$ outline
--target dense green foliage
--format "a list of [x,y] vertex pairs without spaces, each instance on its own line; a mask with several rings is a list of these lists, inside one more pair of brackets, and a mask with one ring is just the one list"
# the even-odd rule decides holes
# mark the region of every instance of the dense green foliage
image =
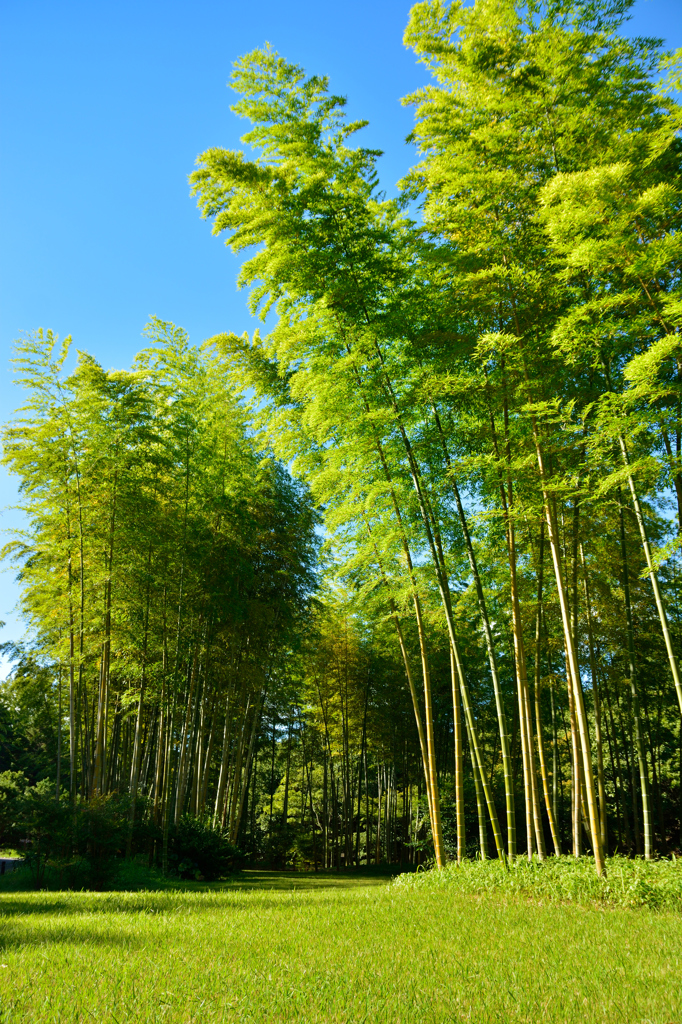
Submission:
[[218,335],[195,350],[180,329],[155,319],[147,328],[152,341],[128,372],[107,372],[83,353],[70,376],[52,335],[39,333],[18,346],[18,370],[28,395],[23,417],[5,430],[5,464],[21,478],[29,528],[8,550],[18,564],[31,636],[0,696],[0,766],[50,781],[71,808],[115,794],[129,797],[127,853],[132,855],[137,817],[149,828],[146,853],[169,871],[174,827],[210,828],[254,862],[322,867],[489,858],[589,852],[601,877],[613,851],[650,858],[680,849],[682,826],[682,680],[676,657],[681,637],[682,430],[680,109],[664,83],[679,65],[655,40],[622,37],[627,2],[423,2],[412,8],[405,39],[432,74],[432,84],[411,97],[419,161],[391,201],[379,190],[375,150],[354,143],[365,122],[346,123],[343,97],[266,47],[234,64],[235,112],[250,123],[242,152],[208,149],[190,179],[202,213],[244,259],[240,278],[252,309],[271,325],[268,335]]
[[496,861],[469,861],[459,865],[449,865],[443,870],[400,875],[394,883],[398,888],[430,892],[446,886],[454,895],[498,896],[502,898],[519,897],[545,902],[602,906],[645,907],[679,913],[682,909],[682,862],[678,859],[649,862],[621,857],[608,858],[606,878],[597,877],[588,861],[571,857],[550,858],[543,863],[518,858],[507,871]]
[[63,709],[59,709],[59,692],[55,693],[54,671],[51,666],[39,663],[32,654],[26,653],[12,645],[7,645],[4,652],[16,655],[16,665],[9,678],[0,684],[0,771],[23,771],[33,782],[53,776],[60,749],[60,733],[63,729]]
[[[305,493],[274,460],[261,457],[247,437],[242,419],[216,362],[190,346],[182,331],[156,320],[148,329],[155,345],[139,354],[132,372],[107,372],[81,353],[75,372],[65,379],[60,373],[69,345],[54,355],[55,338],[40,333],[18,346],[18,364],[28,400],[21,419],[5,431],[5,460],[21,477],[29,528],[6,549],[18,561],[33,645],[2,690],[4,766],[25,769],[34,777],[50,773],[57,790],[65,787],[71,804],[129,791],[131,837],[137,793],[152,797],[152,823],[162,828],[165,860],[170,827],[188,809],[199,816],[210,810],[235,833],[239,826],[249,765],[243,741],[258,730],[264,690],[278,678],[278,651],[286,650],[314,583],[316,516]],[[231,728],[241,740],[241,765],[227,790],[226,766]],[[199,768],[191,772],[189,757],[198,757]]]
[[[126,870],[125,852],[134,857],[133,862],[148,883],[154,875],[145,875],[143,864],[154,843],[163,841],[163,830],[145,812],[145,801],[138,796],[137,814],[131,831],[131,797],[127,794],[114,793],[96,795],[71,807],[67,801],[56,801],[53,784],[46,779],[32,786],[21,772],[0,773],[0,833],[3,847],[15,850],[22,858],[21,871],[12,872],[12,883],[22,887],[29,881],[33,888],[102,888],[119,887]],[[230,842],[226,830],[209,819],[184,814],[169,830],[168,866],[174,875],[185,879],[213,881],[233,874],[242,864],[241,852]]]

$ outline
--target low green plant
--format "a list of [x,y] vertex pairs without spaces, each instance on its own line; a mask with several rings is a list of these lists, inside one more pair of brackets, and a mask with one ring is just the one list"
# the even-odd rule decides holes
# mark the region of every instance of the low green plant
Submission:
[[179,877],[185,879],[213,881],[227,876],[241,867],[242,857],[239,849],[230,842],[227,833],[219,826],[213,826],[212,821],[186,815],[181,817],[172,834],[173,863]]
[[543,862],[521,858],[505,864],[497,860],[464,861],[461,865],[450,863],[442,870],[432,870],[399,876],[392,884],[398,889],[412,889],[420,891],[446,890],[454,894],[516,896],[560,903],[594,904],[607,906],[644,907],[682,912],[682,860],[676,858],[653,861],[615,856],[607,859],[607,872],[604,878],[597,877],[591,858],[547,857]]
[[[72,807],[64,793],[57,801],[54,786],[45,779],[32,786],[24,773],[18,772],[0,773],[0,845],[15,848],[23,858],[35,888],[104,889],[112,885],[119,870],[129,833],[130,798],[124,794],[97,795]],[[133,850],[148,845],[149,824],[145,820],[144,801],[140,800],[133,835]],[[18,878],[25,883],[28,871],[21,871]]]
[[71,844],[71,822],[68,807],[63,803],[56,801],[54,787],[48,780],[42,780],[32,787],[22,772],[6,772],[0,775],[0,844],[13,844],[20,852],[32,876],[35,888],[40,889],[44,886],[49,858],[60,855]]
[[16,837],[15,821],[17,814],[17,803],[29,782],[23,772],[6,771],[0,774],[0,849],[7,847],[13,848]]
[[[15,844],[21,852],[35,888],[81,889],[100,890],[120,888],[120,877],[133,871],[132,866],[123,867],[130,826],[130,797],[124,794],[97,795],[72,807],[64,797],[57,802],[53,786],[46,782],[31,786],[23,773],[0,774],[0,842],[4,845]],[[170,871],[182,880],[213,881],[227,876],[240,868],[243,858],[238,848],[231,843],[225,830],[209,821],[185,814],[170,832]],[[131,845],[133,854],[148,851],[153,840],[161,840],[160,832],[145,813],[144,801],[139,799]],[[26,884],[27,872],[23,870],[13,882],[13,889]]]

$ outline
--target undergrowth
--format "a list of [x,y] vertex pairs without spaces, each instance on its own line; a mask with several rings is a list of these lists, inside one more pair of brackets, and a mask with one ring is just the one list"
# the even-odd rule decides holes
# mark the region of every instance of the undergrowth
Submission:
[[448,889],[459,894],[484,895],[511,895],[562,903],[591,904],[627,907],[647,907],[658,910],[682,911],[682,859],[647,861],[616,856],[607,859],[606,876],[601,878],[596,875],[593,858],[547,857],[543,862],[519,858],[505,866],[500,860],[466,861],[459,866],[453,862],[440,871],[436,869],[400,876],[391,884],[398,889]]

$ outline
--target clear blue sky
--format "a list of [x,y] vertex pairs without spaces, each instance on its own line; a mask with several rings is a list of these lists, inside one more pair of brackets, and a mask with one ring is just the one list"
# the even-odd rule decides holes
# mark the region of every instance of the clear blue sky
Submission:
[[[14,337],[39,327],[74,336],[74,346],[86,349],[106,366],[127,366],[143,342],[141,331],[150,313],[184,326],[195,342],[223,330],[240,332],[251,327],[244,295],[235,289],[236,261],[202,221],[188,192],[187,177],[199,152],[214,145],[236,148],[243,125],[229,112],[230,94],[226,87],[233,60],[267,40],[289,60],[302,64],[309,72],[330,75],[332,89],[349,97],[349,116],[370,119],[364,141],[385,151],[379,169],[388,192],[414,160],[403,140],[411,126],[411,111],[400,106],[399,98],[424,82],[426,74],[401,43],[410,3],[399,0],[346,0],[340,3],[194,0],[1,0],[0,11],[0,419],[6,419],[19,400],[8,363]],[[637,0],[627,34],[661,35],[672,49],[682,46],[682,3],[678,0]],[[18,639],[22,630],[13,610],[18,594],[10,572],[0,574],[0,618],[7,622],[0,639]],[[0,474],[0,509],[17,500],[14,481]],[[7,509],[0,519],[3,533],[19,522],[17,514]]]

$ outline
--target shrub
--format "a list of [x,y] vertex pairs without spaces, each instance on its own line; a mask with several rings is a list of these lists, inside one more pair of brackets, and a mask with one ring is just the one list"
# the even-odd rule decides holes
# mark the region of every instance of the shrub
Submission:
[[18,839],[17,825],[18,807],[18,802],[28,785],[28,780],[23,772],[6,771],[0,774],[0,848],[16,846]]
[[36,888],[43,888],[49,858],[63,851],[70,843],[70,815],[67,805],[56,800],[53,784],[46,779],[31,787],[23,773],[4,772],[0,777],[0,845],[13,845],[24,854],[26,865],[30,871]]
[[[116,793],[97,796],[72,808],[65,797],[57,801],[53,785],[46,780],[32,787],[23,773],[5,772],[0,775],[0,847],[13,846],[23,853],[26,867],[30,870],[36,888],[42,888],[47,882],[60,888],[86,888],[103,889],[111,885],[119,869],[129,834],[130,797]],[[132,845],[147,843],[150,826],[144,822],[143,805],[137,813]]]
[[41,889],[44,884],[48,859],[66,851],[70,843],[71,817],[67,804],[56,802],[53,784],[46,779],[31,787],[27,787],[18,799],[16,825],[20,837],[19,848],[24,850],[26,862],[33,876],[36,888]]
[[129,827],[130,800],[127,796],[114,793],[94,796],[86,803],[78,805],[73,820],[72,847],[77,859],[70,867],[72,882],[81,887],[101,890],[109,887],[115,878],[121,858],[125,851]]
[[181,878],[212,881],[221,878],[240,868],[242,859],[240,851],[228,840],[227,834],[220,826],[216,827],[209,821],[184,814],[172,833],[172,852],[175,869]]
[[[35,888],[50,887],[100,890],[117,886],[129,838],[130,797],[120,794],[98,795],[72,808],[66,799],[56,800],[54,788],[47,780],[31,787],[23,773],[0,773],[0,845],[17,847],[24,855],[26,869],[30,870]],[[181,878],[197,880],[214,880],[225,876],[241,867],[242,854],[229,840],[225,831],[205,820],[186,815],[179,822],[170,835],[170,864]],[[140,807],[135,817],[132,850],[148,845],[150,838],[160,838],[158,831],[144,816],[144,806]]]

